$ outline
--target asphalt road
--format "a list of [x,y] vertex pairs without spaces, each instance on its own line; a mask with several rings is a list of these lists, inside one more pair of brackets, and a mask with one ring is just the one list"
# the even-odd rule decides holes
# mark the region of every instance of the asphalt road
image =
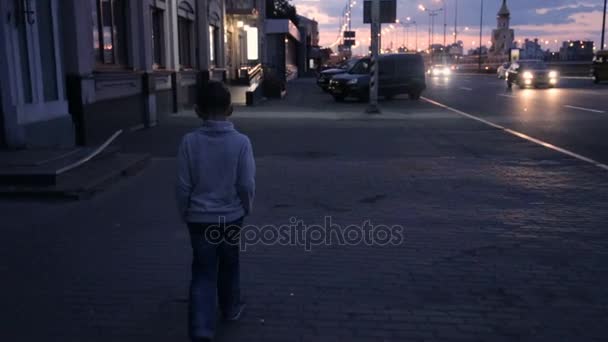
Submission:
[[435,101],[495,123],[603,163],[608,165],[608,140],[605,135],[608,130],[608,84],[594,85],[590,79],[563,79],[556,89],[520,89],[515,85],[511,91],[507,90],[505,82],[492,75],[456,75],[448,79],[440,78],[429,78],[427,82],[428,88],[424,96]]

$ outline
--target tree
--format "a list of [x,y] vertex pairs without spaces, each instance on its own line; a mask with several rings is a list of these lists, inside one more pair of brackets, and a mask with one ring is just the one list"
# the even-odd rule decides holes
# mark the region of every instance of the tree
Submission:
[[289,19],[297,25],[299,22],[295,6],[291,4],[290,0],[266,0],[266,17],[272,19]]

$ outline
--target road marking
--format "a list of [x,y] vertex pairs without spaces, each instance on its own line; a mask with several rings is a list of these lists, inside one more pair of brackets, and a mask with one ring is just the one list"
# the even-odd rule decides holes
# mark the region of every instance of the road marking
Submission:
[[460,87],[460,89],[468,91],[472,91],[474,89],[467,87]]
[[594,78],[590,76],[562,76],[559,78],[564,79],[582,80],[591,80]]
[[442,108],[451,111],[460,115],[487,125],[523,139],[568,156],[593,165],[608,172],[608,165],[602,163],[592,159],[563,148],[554,145],[544,141],[510,129],[473,115],[448,106],[427,98],[425,97],[421,97],[424,101]]
[[584,111],[596,113],[605,113],[605,111],[592,109],[581,107],[574,106],[568,105],[564,105],[564,107]]
[[512,98],[517,98],[516,96],[507,94],[498,94],[498,96]]

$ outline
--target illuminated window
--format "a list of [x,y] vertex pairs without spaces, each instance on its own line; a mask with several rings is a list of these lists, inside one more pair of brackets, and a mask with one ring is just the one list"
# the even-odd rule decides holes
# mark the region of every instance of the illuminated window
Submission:
[[247,59],[250,61],[255,61],[259,59],[258,44],[258,28],[256,27],[247,27],[246,33],[247,35]]
[[219,50],[219,30],[216,26],[210,25],[209,28],[209,49],[210,65],[212,66],[216,66],[217,62],[217,54]]

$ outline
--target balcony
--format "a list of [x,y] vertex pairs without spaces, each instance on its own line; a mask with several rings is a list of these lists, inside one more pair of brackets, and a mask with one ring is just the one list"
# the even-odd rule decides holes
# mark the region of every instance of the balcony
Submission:
[[240,15],[255,16],[259,15],[258,2],[262,0],[226,0],[226,13],[229,15]]

